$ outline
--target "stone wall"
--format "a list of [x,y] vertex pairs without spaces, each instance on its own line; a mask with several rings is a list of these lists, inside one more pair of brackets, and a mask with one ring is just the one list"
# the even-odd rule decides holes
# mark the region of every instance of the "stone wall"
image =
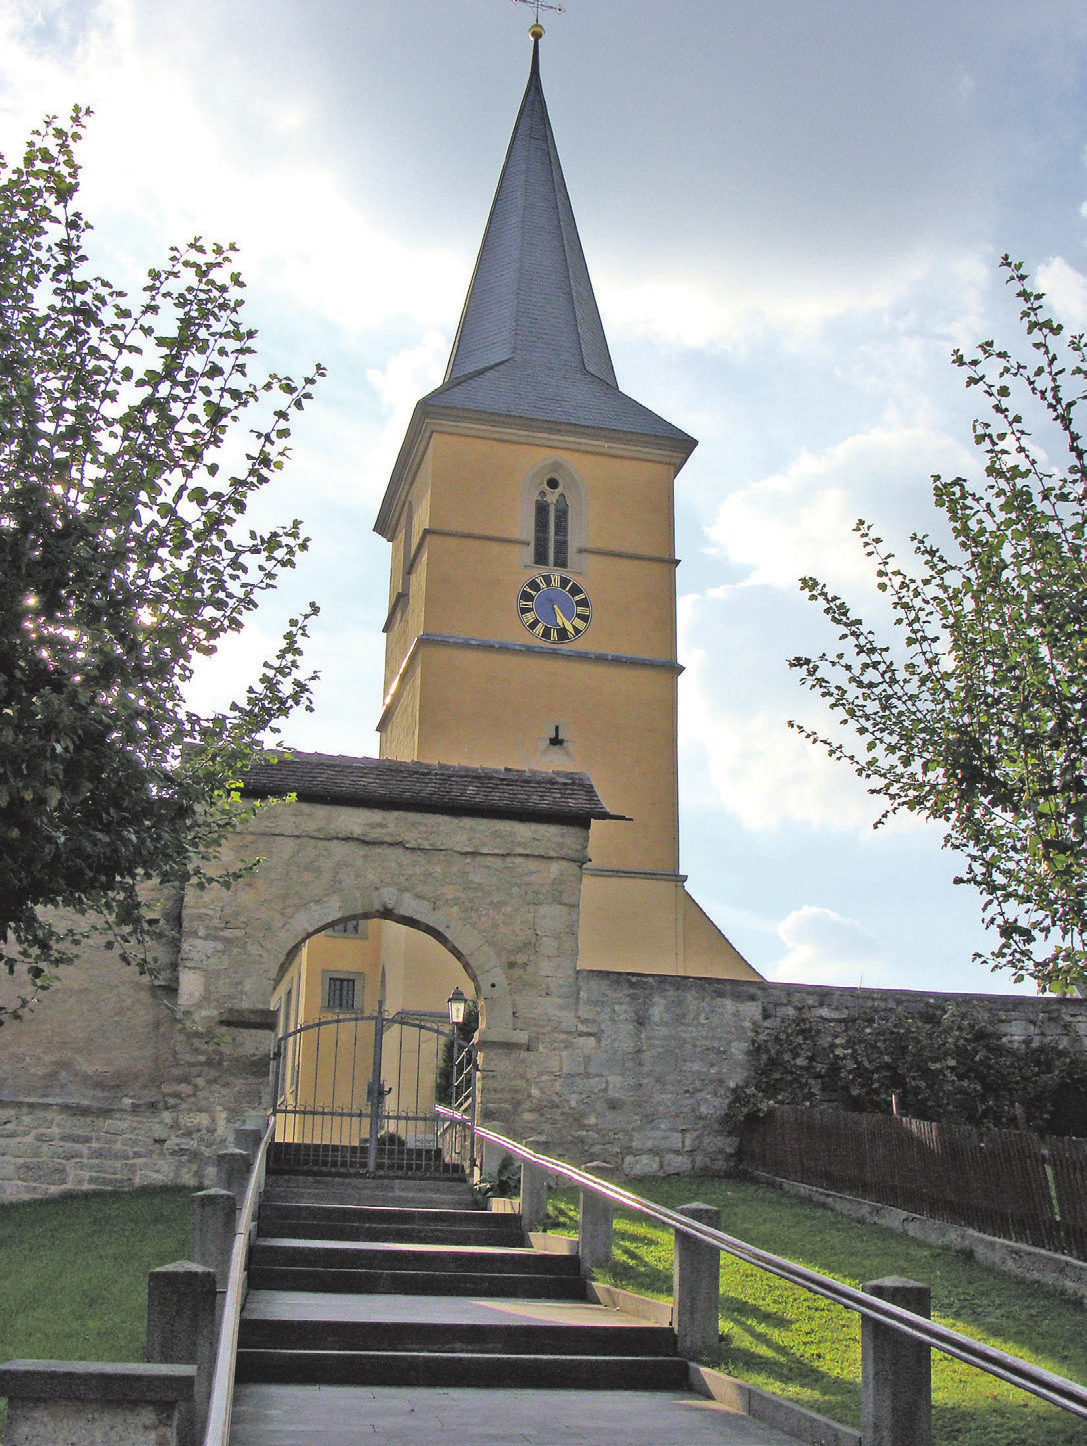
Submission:
[[77,1189],[160,1183],[199,1185],[209,1180],[228,1129],[247,1113],[268,1103],[269,1030],[240,1027],[237,1017],[266,1015],[276,973],[302,940],[344,917],[383,917],[420,929],[442,943],[464,966],[474,983],[486,1027],[483,1108],[503,1114],[528,1090],[548,1092],[534,1074],[546,1053],[524,1053],[530,1039],[575,1033],[580,874],[587,855],[588,825],[295,803],[271,806],[227,842],[226,863],[261,856],[261,869],[225,890],[190,891],[181,908],[176,966],[148,979],[92,946],[26,1020],[0,1028],[0,1201]]
[[551,1152],[582,1164],[591,1159],[609,1160],[628,1174],[712,1172],[728,1169],[735,1143],[725,1132],[720,1119],[729,1087],[744,1076],[750,1030],[756,1020],[780,1018],[803,1003],[825,1017],[842,1018],[857,1010],[902,1005],[919,1008],[956,1002],[983,1011],[1008,1038],[1062,1037],[1087,1043],[1087,1000],[925,993],[902,990],[862,990],[592,971],[578,974],[577,1034],[571,1046],[553,1047],[545,1033],[531,1040],[529,1050],[542,1055],[523,1103],[508,1123],[545,1140]]
[[[178,1015],[176,979],[167,968],[152,980],[92,943],[21,1021],[7,1021],[0,1030],[0,1201],[39,1197],[74,1190],[172,1184],[198,1187],[214,1181],[214,1161],[229,1128],[266,1099],[271,1032],[222,1026],[201,1034]],[[0,977],[0,998],[12,1003],[20,981]]]
[[0,1200],[15,1201],[74,1191],[128,1188],[153,1185],[181,1185],[199,1188],[214,1182],[212,1161],[217,1134],[212,1117],[203,1121],[201,1128],[182,1131],[177,1112],[142,1108],[136,1103],[112,1109],[73,1101],[0,1101]]
[[1001,995],[958,994],[901,990],[855,989],[827,986],[761,985],[763,1017],[770,1020],[783,1018],[801,1004],[808,1006],[821,1018],[841,1019],[863,1009],[881,1006],[920,1009],[933,1006],[941,1008],[956,1002],[984,1015],[1005,1038],[1016,1040],[1045,1038],[1077,1040],[1087,1048],[1087,999]]
[[302,940],[340,918],[389,918],[432,935],[462,962],[482,1003],[482,1119],[516,1138],[542,1138],[551,1152],[577,1163],[607,1159],[629,1175],[726,1170],[734,1142],[723,1132],[722,1113],[729,1088],[744,1076],[751,1026],[805,1004],[833,1019],[874,1006],[970,1003],[1012,1038],[1065,1034],[1087,1044],[1087,1001],[846,989],[576,969],[580,890],[587,840],[586,826],[307,804],[281,804],[265,811],[227,846],[236,858],[263,856],[261,869],[229,889],[187,895],[178,920],[178,954],[152,980],[123,967],[109,952],[90,950],[29,1019],[0,1028],[0,1201],[78,1189],[158,1183],[207,1184],[230,1125],[268,1101],[269,997],[278,969]]

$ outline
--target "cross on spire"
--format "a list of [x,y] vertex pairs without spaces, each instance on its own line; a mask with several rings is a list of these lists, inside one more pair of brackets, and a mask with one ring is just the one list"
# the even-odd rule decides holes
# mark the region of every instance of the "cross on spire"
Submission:
[[[533,30],[538,30],[543,33],[540,24],[540,11],[544,11],[558,13],[562,13],[564,7],[558,4],[547,3],[547,0],[512,0],[516,4],[523,4],[533,7],[535,12],[535,18]],[[534,39],[539,37],[534,34]]]

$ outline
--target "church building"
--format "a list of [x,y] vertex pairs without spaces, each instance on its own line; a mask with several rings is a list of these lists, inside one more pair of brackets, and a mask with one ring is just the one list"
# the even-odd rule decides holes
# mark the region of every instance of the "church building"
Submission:
[[[572,769],[589,774],[613,818],[593,823],[581,902],[579,969],[751,979],[760,978],[686,891],[679,869],[676,602],[674,479],[696,445],[693,438],[619,389],[568,195],[542,89],[536,24],[531,68],[443,381],[415,407],[377,518],[376,530],[392,544],[383,708],[378,722],[382,758],[521,769]],[[418,934],[393,943],[394,926],[386,926],[382,954],[395,947],[417,958],[438,948]]]

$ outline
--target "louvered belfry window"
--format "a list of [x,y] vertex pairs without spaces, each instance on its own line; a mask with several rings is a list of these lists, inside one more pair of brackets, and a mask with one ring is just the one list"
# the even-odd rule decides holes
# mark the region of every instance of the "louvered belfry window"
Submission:
[[533,561],[536,565],[563,567],[569,566],[570,505],[558,479],[551,477],[537,495],[534,510],[534,528]]

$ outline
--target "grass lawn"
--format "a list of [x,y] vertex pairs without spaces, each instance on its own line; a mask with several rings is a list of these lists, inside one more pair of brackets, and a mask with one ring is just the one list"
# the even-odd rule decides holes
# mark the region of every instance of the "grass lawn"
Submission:
[[[1073,1380],[1087,1383],[1087,1308],[1065,1297],[983,1267],[956,1251],[927,1246],[889,1229],[861,1225],[769,1186],[744,1181],[687,1177],[630,1181],[632,1192],[672,1207],[696,1200],[720,1206],[723,1231],[854,1286],[887,1275],[903,1275],[931,1285],[934,1319]],[[721,1345],[713,1363],[729,1374],[850,1426],[860,1426],[860,1329],[857,1315],[723,1254],[721,1274]],[[935,1351],[933,1358],[934,1437],[941,1446],[1087,1446],[1087,1423]],[[612,1265],[600,1279],[651,1296],[670,1297],[672,1271],[671,1231],[617,1211]],[[576,1235],[577,1191],[560,1191],[550,1196],[549,1229]]]
[[[145,1359],[146,1277],[150,1269],[189,1257],[191,1189],[158,1188],[124,1192],[96,1192],[0,1206],[0,1362],[18,1358],[136,1362]],[[0,1440],[4,1405],[0,1402]]]

